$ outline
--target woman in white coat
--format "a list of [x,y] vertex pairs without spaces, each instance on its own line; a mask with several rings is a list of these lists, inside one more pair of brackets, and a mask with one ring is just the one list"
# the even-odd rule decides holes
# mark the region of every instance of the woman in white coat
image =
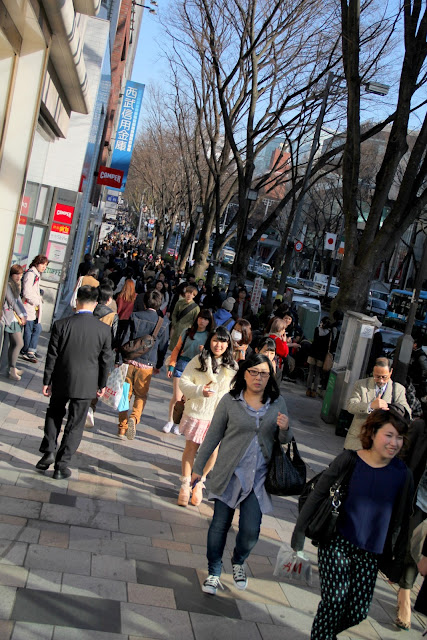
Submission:
[[[187,507],[190,497],[191,488],[190,484],[193,465],[196,454],[206,435],[216,407],[221,399],[229,390],[237,369],[237,365],[233,358],[233,347],[230,334],[227,329],[221,326],[211,332],[200,355],[196,356],[188,363],[180,380],[179,387],[185,398],[185,406],[180,425],[180,433],[186,436],[186,444],[182,458],[182,469],[181,486],[178,498],[178,505]],[[204,482],[208,473],[214,466],[216,459],[217,451],[215,450],[210,457],[203,470],[201,481],[197,483],[191,498],[192,504],[196,506],[201,502],[203,495]]]

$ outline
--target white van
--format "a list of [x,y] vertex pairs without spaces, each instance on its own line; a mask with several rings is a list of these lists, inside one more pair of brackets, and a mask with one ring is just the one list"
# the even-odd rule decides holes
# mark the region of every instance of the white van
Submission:
[[321,304],[319,299],[313,297],[295,294],[293,294],[292,299],[292,304],[298,312],[298,307],[303,304],[307,306],[308,308],[313,309],[319,312],[319,323],[320,321],[320,316],[322,311],[321,308]]

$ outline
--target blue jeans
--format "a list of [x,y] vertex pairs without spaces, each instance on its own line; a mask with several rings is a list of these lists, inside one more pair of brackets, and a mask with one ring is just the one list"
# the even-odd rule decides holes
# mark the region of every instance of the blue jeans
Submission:
[[[256,495],[252,491],[240,504],[239,530],[236,538],[236,542],[232,558],[232,563],[242,565],[257,542],[259,537],[262,515]],[[235,510],[228,506],[220,500],[216,498],[213,518],[208,533],[207,548],[208,570],[210,575],[220,576],[222,567],[222,558],[227,538],[227,534],[232,522]]]
[[22,353],[29,353],[27,352],[35,353],[37,346],[40,334],[42,330],[42,326],[37,319],[32,321],[27,321],[24,327],[24,345],[22,349]]

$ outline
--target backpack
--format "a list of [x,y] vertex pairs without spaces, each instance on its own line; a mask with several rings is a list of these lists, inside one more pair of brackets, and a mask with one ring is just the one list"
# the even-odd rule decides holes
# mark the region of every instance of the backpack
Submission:
[[133,340],[131,340],[120,347],[120,350],[123,360],[134,360],[141,357],[150,351],[154,347],[157,336],[163,323],[163,317],[159,317],[153,332],[152,334],[147,334]]

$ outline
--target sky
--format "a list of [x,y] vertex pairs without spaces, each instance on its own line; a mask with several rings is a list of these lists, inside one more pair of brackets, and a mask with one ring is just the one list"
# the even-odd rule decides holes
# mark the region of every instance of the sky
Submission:
[[[157,42],[162,32],[162,28],[159,22],[159,16],[150,14],[148,10],[144,10],[135,59],[132,76],[132,80],[146,85],[152,82],[159,82],[161,80],[166,63],[159,59],[161,55],[161,50]],[[159,0],[158,12],[160,13],[166,9],[168,4],[167,0]],[[150,5],[149,0],[145,4]]]

